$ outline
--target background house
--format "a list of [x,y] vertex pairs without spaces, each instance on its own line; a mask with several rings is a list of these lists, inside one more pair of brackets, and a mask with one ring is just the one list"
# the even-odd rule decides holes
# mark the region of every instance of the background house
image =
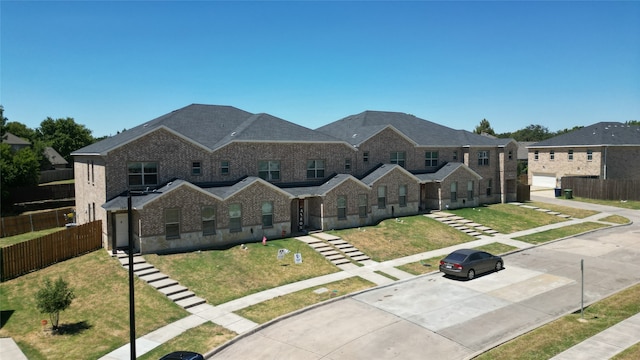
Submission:
[[636,179],[640,177],[640,162],[636,161],[640,156],[640,126],[633,126],[618,122],[601,122],[533,144],[528,147],[528,172],[529,182],[532,186],[542,188],[552,188],[561,187],[560,178],[567,176],[593,177],[603,179]]
[[140,252],[165,252],[218,247],[312,231],[369,225],[390,217],[410,215],[434,209],[452,208],[516,200],[516,143],[509,139],[491,139],[464,131],[452,129],[403,113],[369,111],[348,117],[314,130],[265,114],[253,114],[233,107],[194,104],[172,112],[74,152],[77,222],[103,220],[104,245],[108,248],[128,245],[127,195],[132,192],[134,243]]

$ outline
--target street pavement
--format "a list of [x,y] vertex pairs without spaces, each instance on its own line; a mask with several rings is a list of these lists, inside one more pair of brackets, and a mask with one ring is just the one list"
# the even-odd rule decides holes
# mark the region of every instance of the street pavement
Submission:
[[[434,273],[382,286],[315,307],[261,327],[208,354],[214,359],[258,358],[263,359],[405,359],[430,358],[467,359],[571,312],[579,311],[583,297],[581,261],[584,261],[584,302],[585,306],[640,282],[639,212],[576,202],[545,196],[537,196],[534,192],[531,199],[603,211],[599,218],[614,213],[633,219],[634,224],[594,232],[515,252],[505,256],[505,269],[497,273],[491,273],[469,281],[456,280]],[[589,346],[573,349],[584,357],[571,354],[572,359],[587,359],[595,353]],[[640,341],[640,332],[635,331],[635,342]],[[631,321],[626,326],[637,326]]]

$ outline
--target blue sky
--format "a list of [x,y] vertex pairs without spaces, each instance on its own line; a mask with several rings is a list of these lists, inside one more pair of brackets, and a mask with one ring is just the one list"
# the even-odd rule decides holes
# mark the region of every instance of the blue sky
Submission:
[[485,117],[497,133],[513,131],[538,123],[553,131],[603,121],[640,120],[640,2],[537,2],[333,1],[181,2],[159,1],[50,1],[0,1],[0,101],[8,118],[35,128],[47,117],[71,117],[93,131],[94,136],[111,135],[192,103],[229,105],[254,113],[267,113],[313,129],[352,114],[368,110],[404,112],[457,129],[473,130]]

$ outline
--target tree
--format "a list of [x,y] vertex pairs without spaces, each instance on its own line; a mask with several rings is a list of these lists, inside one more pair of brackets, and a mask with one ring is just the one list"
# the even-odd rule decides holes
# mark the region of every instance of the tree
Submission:
[[0,136],[4,137],[6,130],[6,124],[8,120],[8,118],[4,117],[4,108],[1,104],[0,106]]
[[519,141],[534,141],[538,142],[555,136],[555,134],[550,132],[547,128],[541,125],[534,125],[532,124],[523,129],[518,130],[510,134],[514,140]]
[[43,287],[39,289],[36,295],[36,306],[41,313],[49,314],[53,330],[57,330],[59,326],[59,318],[60,312],[65,310],[70,306],[72,301],[75,297],[73,290],[69,288],[68,283],[60,277],[52,284],[50,280],[47,277],[44,281]]
[[483,119],[478,126],[477,125],[473,133],[479,134],[483,134],[483,133],[495,136],[495,132],[492,128],[489,121],[487,119]]
[[65,158],[68,162],[72,162],[70,154],[74,151],[91,144],[95,141],[91,134],[91,130],[87,129],[84,125],[77,124],[73,118],[65,118],[53,119],[49,117],[42,121],[39,128],[35,130],[37,138],[53,148]]
[[628,120],[630,121],[626,121],[625,124],[628,125],[636,126],[640,125],[640,121],[638,120]]

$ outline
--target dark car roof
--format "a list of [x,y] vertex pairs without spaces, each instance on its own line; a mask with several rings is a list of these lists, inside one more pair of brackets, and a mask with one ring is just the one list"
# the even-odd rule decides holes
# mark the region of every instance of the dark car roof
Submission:
[[166,355],[161,358],[160,360],[199,360],[204,358],[201,354],[195,352],[185,351],[177,351]]
[[482,251],[473,249],[460,249],[452,252],[452,254],[456,254],[469,255],[473,253],[479,252],[483,252]]

